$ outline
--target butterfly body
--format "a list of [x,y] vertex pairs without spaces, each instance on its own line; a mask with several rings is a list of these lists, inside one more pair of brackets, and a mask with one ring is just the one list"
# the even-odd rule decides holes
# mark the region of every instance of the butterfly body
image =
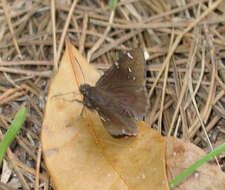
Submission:
[[97,110],[98,112],[99,108],[100,108],[104,106],[108,109],[109,109],[115,105],[116,107],[116,102],[117,100],[110,98],[110,94],[102,90],[97,87],[93,87],[87,84],[85,84],[80,86],[80,92],[84,95],[83,104],[88,108],[91,110]]
[[143,53],[140,49],[136,49],[126,54],[121,54],[118,62],[111,66],[97,82],[95,86],[91,86],[87,84],[80,85],[80,93],[84,95],[83,104],[91,110],[96,110],[98,113],[102,122],[106,129],[111,135],[116,137],[121,136],[135,136],[137,133],[136,119],[142,119],[145,114],[148,103],[146,96],[145,79],[145,63]]

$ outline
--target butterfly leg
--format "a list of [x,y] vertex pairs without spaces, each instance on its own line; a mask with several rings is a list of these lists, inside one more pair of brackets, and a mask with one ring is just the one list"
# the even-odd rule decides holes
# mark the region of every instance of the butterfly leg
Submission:
[[83,105],[82,108],[80,115],[82,117],[83,117],[84,111],[84,102],[80,100],[76,99],[72,100]]

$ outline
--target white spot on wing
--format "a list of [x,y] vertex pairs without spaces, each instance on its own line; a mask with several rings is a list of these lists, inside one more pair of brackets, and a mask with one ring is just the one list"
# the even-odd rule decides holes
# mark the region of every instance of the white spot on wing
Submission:
[[117,69],[119,69],[119,64],[120,63],[116,62],[114,63]]
[[128,71],[131,72],[132,72],[131,68],[129,67],[128,66]]
[[133,59],[133,57],[128,51],[127,53],[128,57],[131,59]]
[[106,119],[104,117],[100,116],[100,119],[105,122],[106,122]]

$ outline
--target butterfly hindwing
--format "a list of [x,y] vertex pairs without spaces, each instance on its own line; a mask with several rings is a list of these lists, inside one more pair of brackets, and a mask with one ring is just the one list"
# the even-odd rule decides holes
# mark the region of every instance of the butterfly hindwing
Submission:
[[137,132],[137,129],[135,121],[133,118],[130,118],[122,115],[116,114],[118,113],[108,111],[103,108],[101,111],[98,111],[101,120],[105,128],[112,136],[117,137],[126,136],[124,135],[131,136],[136,136]]

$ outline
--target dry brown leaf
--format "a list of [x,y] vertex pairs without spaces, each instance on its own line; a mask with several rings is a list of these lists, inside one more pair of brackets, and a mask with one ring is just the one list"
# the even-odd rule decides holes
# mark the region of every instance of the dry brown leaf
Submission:
[[[167,168],[167,172],[168,180],[170,181],[177,176],[191,165],[203,157],[206,153],[195,145],[191,143],[185,142],[176,138],[168,137],[167,139],[166,158]],[[202,190],[210,189],[215,190],[225,190],[225,174],[218,167],[218,166],[207,163],[202,166],[198,168],[195,172],[181,183],[176,186],[172,190],[195,190],[193,189]]]
[[[81,99],[78,90],[78,86],[84,82],[88,83],[93,85],[99,78],[98,72],[93,68],[86,61],[71,44],[67,41],[66,49],[58,72],[52,80],[49,92],[42,129],[41,140],[44,158],[47,167],[57,190],[79,189],[84,190],[93,189],[116,190],[133,189],[137,190],[142,189],[168,189],[168,183],[166,177],[164,153],[165,155],[165,141],[163,137],[143,122],[138,123],[139,131],[137,137],[130,137],[117,139],[110,136],[101,123],[97,114],[86,109],[83,117],[80,116],[82,105],[76,102],[68,101],[77,98]],[[75,94],[66,94],[68,92],[75,92]]]

